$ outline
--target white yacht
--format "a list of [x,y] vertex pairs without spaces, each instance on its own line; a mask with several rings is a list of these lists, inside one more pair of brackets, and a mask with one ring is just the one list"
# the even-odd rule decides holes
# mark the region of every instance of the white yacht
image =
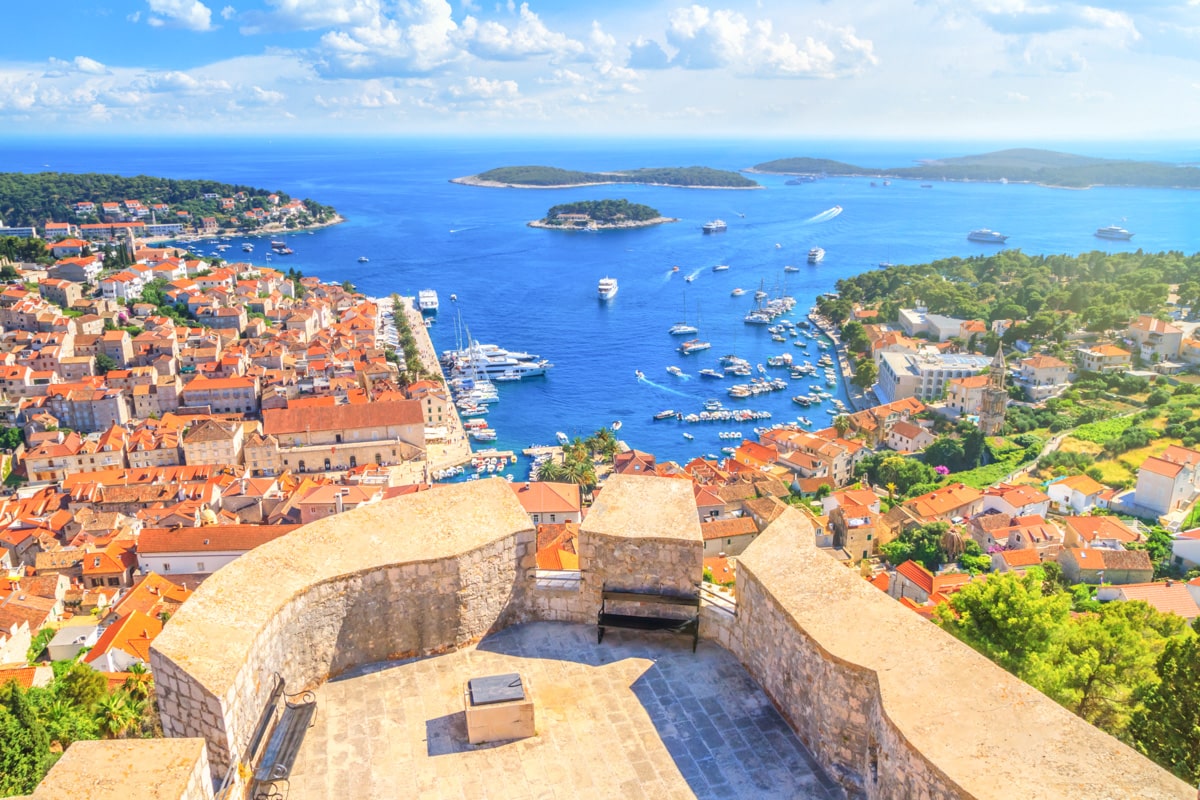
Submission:
[[618,291],[618,283],[615,278],[605,277],[598,282],[598,298],[602,301],[607,301],[615,297]]
[[986,228],[984,229],[977,229],[970,232],[967,237],[969,241],[984,243],[1004,244],[1008,236]]
[[468,346],[460,350],[445,352],[443,357],[452,376],[473,376],[481,378],[495,378],[504,375],[506,380],[543,375],[553,364],[537,355],[516,351],[507,351],[493,344],[483,344],[473,340]]
[[816,264],[822,261],[825,256],[825,251],[820,247],[812,247],[808,253],[807,259],[809,264]]
[[669,330],[670,335],[689,335],[696,334],[698,330],[697,326],[689,325],[685,321],[674,324]]
[[436,313],[439,306],[438,296],[435,290],[429,289],[419,290],[418,297],[418,307],[422,313]]
[[1134,234],[1119,226],[1115,225],[1110,225],[1099,228],[1095,232],[1095,236],[1101,238],[1115,240],[1130,240]]
[[712,271],[715,272],[727,271],[730,267],[726,264],[719,264],[712,267]]
[[727,224],[722,220],[716,219],[706,223],[702,226],[702,230],[706,234],[725,232],[727,228]]

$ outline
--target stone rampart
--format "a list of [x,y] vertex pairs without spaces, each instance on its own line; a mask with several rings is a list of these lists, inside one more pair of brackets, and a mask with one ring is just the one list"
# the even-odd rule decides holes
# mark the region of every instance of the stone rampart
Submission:
[[737,624],[731,629],[714,616],[707,625],[740,659],[824,767],[843,784],[872,798],[1127,798],[1193,798],[1195,791],[1112,737],[1085,722],[924,619],[906,609],[815,548],[811,524],[799,513],[790,509],[762,533],[739,558]]

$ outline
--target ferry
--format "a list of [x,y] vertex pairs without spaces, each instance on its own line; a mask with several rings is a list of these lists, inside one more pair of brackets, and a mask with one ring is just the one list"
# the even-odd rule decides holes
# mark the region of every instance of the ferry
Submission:
[[730,267],[726,264],[719,264],[713,266],[712,271],[715,272],[727,271]]
[[745,290],[739,287],[731,290],[731,296],[736,297],[741,296],[745,294]]
[[438,295],[435,290],[429,289],[419,290],[418,297],[418,307],[422,313],[437,313],[439,305]]
[[706,223],[702,227],[703,232],[706,234],[725,232],[727,228],[727,224],[722,220],[716,219]]
[[602,301],[607,301],[615,297],[618,291],[618,281],[614,278],[606,277],[599,280],[598,285],[598,298]]
[[809,264],[816,264],[822,261],[825,256],[825,251],[820,247],[812,247],[808,253],[807,259]]
[[1001,244],[1005,243],[1008,236],[986,228],[984,229],[977,229],[970,232],[967,237],[969,241],[984,243]]
[[1100,228],[1096,230],[1094,235],[1100,238],[1114,240],[1130,240],[1134,234],[1123,228],[1116,225],[1108,225]]

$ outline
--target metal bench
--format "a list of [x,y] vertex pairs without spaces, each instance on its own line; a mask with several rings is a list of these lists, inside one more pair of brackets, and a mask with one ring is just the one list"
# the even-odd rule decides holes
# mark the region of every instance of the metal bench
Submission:
[[[610,590],[605,587],[602,591],[602,602],[598,616],[598,643],[602,643],[606,628],[619,628],[654,631],[665,631],[684,634],[690,633],[693,638],[693,653],[698,645],[700,595],[680,595],[663,593]],[[686,618],[637,613],[615,613],[609,610],[611,604],[639,604],[638,611],[644,605],[668,606],[689,608],[694,611]]]
[[[313,724],[316,711],[316,699],[312,691],[306,691],[290,695],[284,694],[284,680],[277,674],[268,701],[252,735],[246,751],[247,761],[252,762],[269,727],[271,732],[253,775],[250,796],[256,800],[281,800],[287,796],[290,787],[289,778],[305,734]],[[281,699],[283,700],[282,711],[271,729]]]

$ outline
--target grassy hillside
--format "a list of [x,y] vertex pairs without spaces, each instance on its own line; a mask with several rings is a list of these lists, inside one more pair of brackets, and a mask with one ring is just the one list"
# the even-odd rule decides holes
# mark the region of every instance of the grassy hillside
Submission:
[[734,172],[699,166],[648,168],[607,172],[588,172],[562,169],[555,167],[531,165],[500,167],[473,176],[476,180],[523,186],[542,187],[610,183],[657,184],[687,187],[694,186],[740,188],[749,188],[759,186],[756,182]]

